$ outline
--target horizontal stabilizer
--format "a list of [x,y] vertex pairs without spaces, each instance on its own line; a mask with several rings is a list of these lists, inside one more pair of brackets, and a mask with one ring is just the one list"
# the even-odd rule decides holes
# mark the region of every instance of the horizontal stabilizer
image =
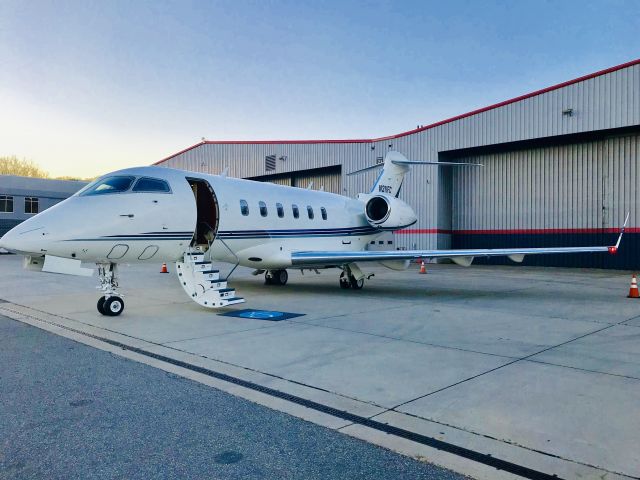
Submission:
[[[453,166],[470,166],[481,167],[485,165],[477,163],[455,162],[425,161],[398,160],[390,160],[392,164],[400,166],[421,165]],[[366,171],[380,168],[384,167],[384,163],[381,163],[373,165],[345,174],[348,176],[354,175]]]

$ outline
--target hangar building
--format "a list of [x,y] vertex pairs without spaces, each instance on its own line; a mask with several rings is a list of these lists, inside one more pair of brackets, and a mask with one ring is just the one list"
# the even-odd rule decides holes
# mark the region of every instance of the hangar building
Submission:
[[[381,161],[389,150],[397,150],[410,159],[482,163],[485,167],[446,167],[428,166],[413,168],[406,178],[400,197],[413,206],[419,221],[410,228],[394,233],[397,248],[464,248],[570,246],[612,243],[627,211],[631,213],[627,234],[617,255],[606,254],[529,256],[524,264],[537,265],[640,269],[640,216],[638,186],[640,178],[640,59],[410,131],[378,139],[329,140],[204,141],[159,161],[157,165],[217,174],[227,167],[230,176],[269,181],[306,188],[311,180],[315,187],[350,196],[369,191],[377,174],[375,170],[352,176],[346,174]],[[501,259],[491,259],[491,263],[510,263]]]

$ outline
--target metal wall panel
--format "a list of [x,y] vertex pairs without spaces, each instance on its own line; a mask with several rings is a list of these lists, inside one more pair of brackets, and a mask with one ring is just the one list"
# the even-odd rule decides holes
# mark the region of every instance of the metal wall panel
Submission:
[[640,220],[637,195],[640,134],[631,134],[597,141],[458,158],[459,161],[484,164],[482,168],[458,168],[453,170],[452,225],[454,230],[588,229],[601,228],[616,228],[623,223],[626,212],[631,212],[630,225],[638,225]]

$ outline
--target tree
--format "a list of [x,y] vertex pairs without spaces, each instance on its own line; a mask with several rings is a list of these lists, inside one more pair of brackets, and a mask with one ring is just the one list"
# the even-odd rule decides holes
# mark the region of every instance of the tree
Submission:
[[19,159],[15,156],[0,156],[0,174],[7,175],[15,175],[39,178],[49,178],[49,174],[32,161],[25,159]]

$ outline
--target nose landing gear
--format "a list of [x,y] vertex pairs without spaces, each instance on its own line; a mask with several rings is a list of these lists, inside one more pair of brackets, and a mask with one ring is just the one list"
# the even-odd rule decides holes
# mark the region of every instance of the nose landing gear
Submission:
[[117,291],[118,286],[117,275],[117,264],[111,263],[109,264],[98,264],[98,274],[100,282],[100,288],[104,294],[97,302],[97,309],[102,315],[109,316],[117,316],[121,314],[124,309],[124,301],[122,297]]

